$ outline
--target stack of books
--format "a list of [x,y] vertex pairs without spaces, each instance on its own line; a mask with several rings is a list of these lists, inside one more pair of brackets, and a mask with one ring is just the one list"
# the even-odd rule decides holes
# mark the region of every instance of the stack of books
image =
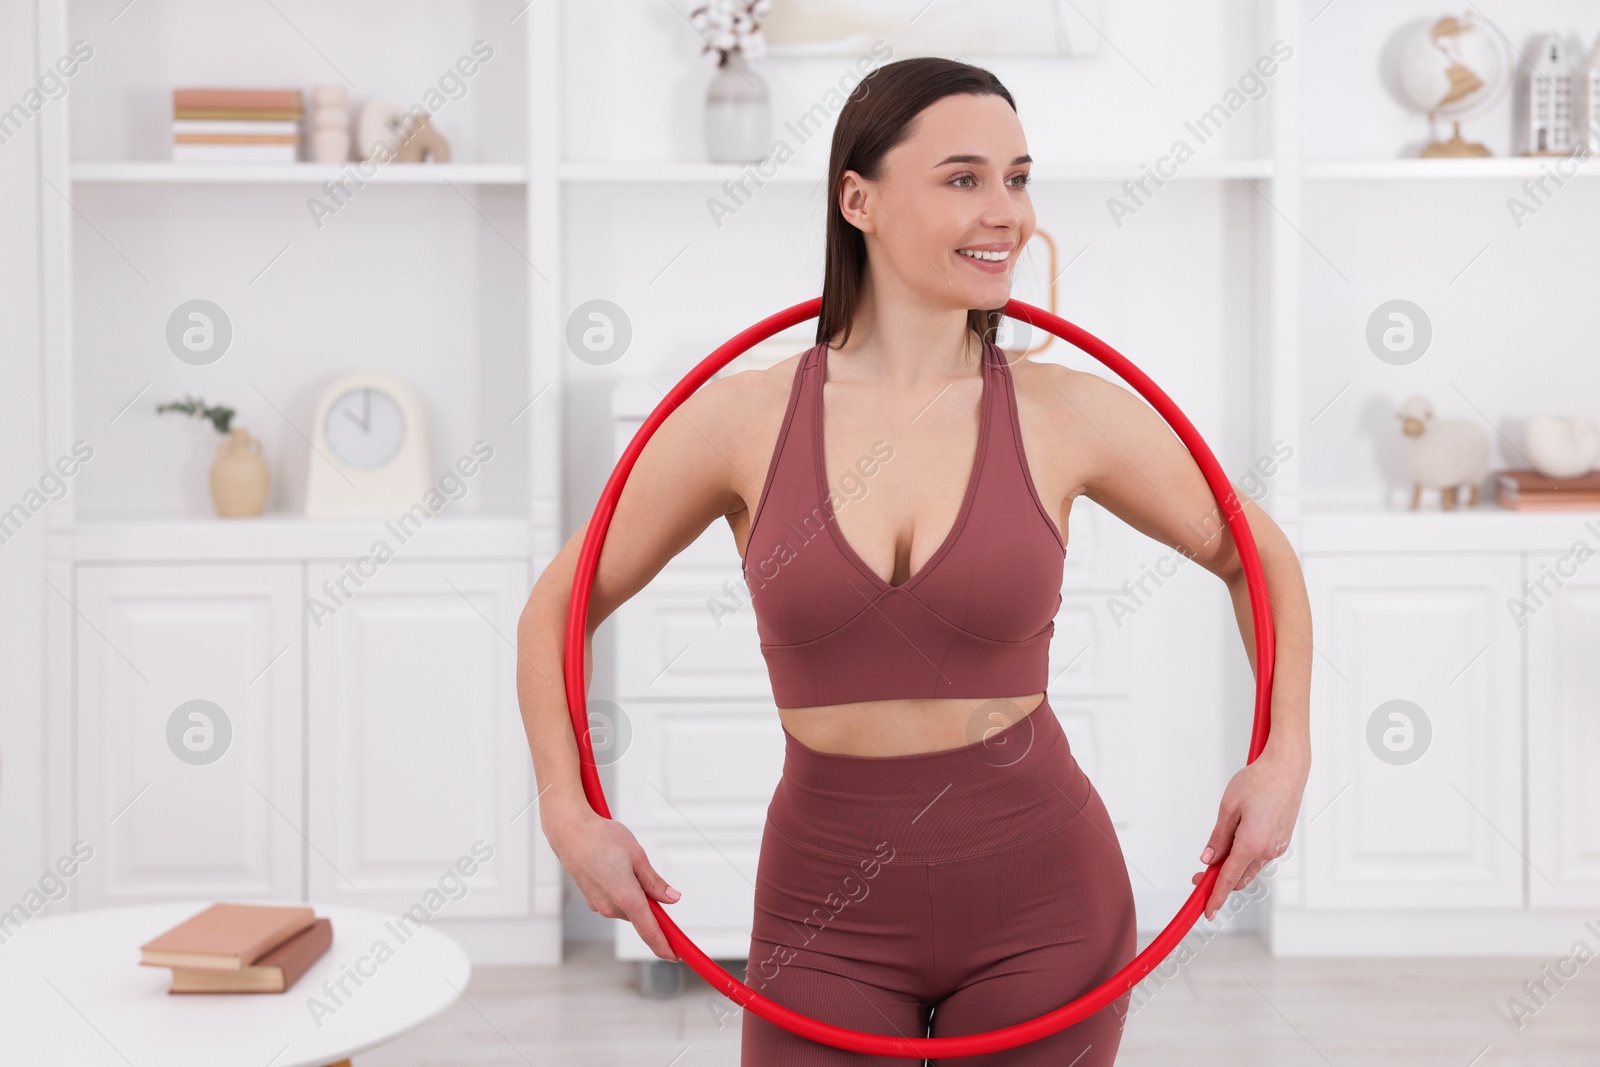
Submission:
[[1575,477],[1553,478],[1532,469],[1496,471],[1495,483],[1497,504],[1504,508],[1522,511],[1567,510],[1600,510],[1600,470],[1593,470]]
[[286,992],[332,944],[331,919],[315,917],[312,907],[216,903],[142,945],[140,965],[171,967],[170,993],[225,992],[229,993]]
[[292,163],[298,160],[303,107],[300,89],[264,90],[216,88],[179,88],[173,90],[173,161],[199,162]]

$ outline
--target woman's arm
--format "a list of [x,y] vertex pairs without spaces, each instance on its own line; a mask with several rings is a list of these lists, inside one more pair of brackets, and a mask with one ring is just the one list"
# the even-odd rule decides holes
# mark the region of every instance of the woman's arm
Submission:
[[[1222,511],[1189,451],[1157,412],[1132,391],[1099,376],[1041,364],[1054,380],[1062,422],[1078,443],[1087,442],[1081,493],[1145,534],[1175,548],[1226,582],[1252,671],[1257,667],[1247,577]],[[1282,853],[1291,836],[1310,766],[1309,699],[1312,646],[1309,601],[1297,555],[1279,526],[1235,485],[1234,489],[1260,554],[1273,619],[1275,648],[1269,739],[1261,755],[1237,774],[1224,794],[1216,825],[1201,856],[1202,864],[1227,856],[1206,909],[1210,918],[1234,889],[1246,887],[1264,864]]]
[[[538,577],[518,624],[517,692],[534,764],[541,827],[592,910],[606,917],[627,919],[657,956],[671,961],[677,958],[650,909],[647,896],[668,904],[679,896],[655,870],[632,834],[618,820],[602,818],[589,807],[579,772],[579,752],[562,681],[567,622],[577,558],[589,526],[587,519]],[[767,382],[760,372],[748,372],[707,383],[665,418],[642,450],[621,493],[607,532],[592,588],[584,636],[584,693],[593,674],[592,637],[598,626],[706,529],[713,520],[744,508],[744,498],[735,486],[748,486],[734,443],[762,437],[750,424],[760,419]]]

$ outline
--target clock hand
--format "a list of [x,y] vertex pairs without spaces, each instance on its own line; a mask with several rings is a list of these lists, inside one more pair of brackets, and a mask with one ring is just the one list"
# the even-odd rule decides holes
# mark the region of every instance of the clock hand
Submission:
[[369,432],[369,428],[366,422],[359,418],[347,408],[342,409],[342,411],[350,420],[362,428],[364,432]]

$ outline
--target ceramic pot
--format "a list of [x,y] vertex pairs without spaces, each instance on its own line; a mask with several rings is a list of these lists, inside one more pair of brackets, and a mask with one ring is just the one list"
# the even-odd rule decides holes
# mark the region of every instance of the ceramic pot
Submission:
[[766,157],[771,146],[769,94],[765,80],[751,68],[749,61],[737,52],[730,52],[711,80],[707,92],[705,116],[706,155],[713,162],[758,162]]
[[247,517],[261,514],[265,507],[270,488],[270,471],[263,457],[261,443],[242,428],[233,428],[226,439],[219,444],[217,456],[210,470],[210,488],[218,514],[225,517]]

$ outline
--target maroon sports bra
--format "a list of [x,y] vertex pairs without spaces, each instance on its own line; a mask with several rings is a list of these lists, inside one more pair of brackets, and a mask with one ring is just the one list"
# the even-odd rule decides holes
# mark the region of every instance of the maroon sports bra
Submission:
[[[822,397],[829,347],[819,343],[801,356],[760,499],[753,513],[743,566],[775,702],[785,708],[904,698],[982,698],[1031,695],[1047,689],[1049,645],[1061,599],[1065,544],[1034,486],[1023,449],[1010,367],[1001,348],[985,342],[980,426],[976,453],[960,511],[943,544],[902,584],[887,583],[856,554],[840,532],[828,480],[824,460]],[[884,458],[875,446],[875,458],[857,464],[868,478],[870,464]]]

